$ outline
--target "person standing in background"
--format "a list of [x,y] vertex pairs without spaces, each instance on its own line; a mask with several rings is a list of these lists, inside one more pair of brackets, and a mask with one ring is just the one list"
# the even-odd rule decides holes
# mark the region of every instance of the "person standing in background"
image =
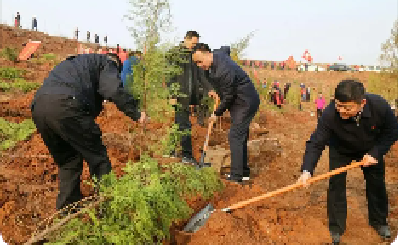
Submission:
[[91,32],[87,31],[87,42],[90,43],[90,33]]
[[325,106],[325,100],[321,92],[320,91],[319,96],[315,101],[315,103],[317,107],[317,117],[318,119],[321,115],[322,117],[322,113]]
[[75,37],[78,41],[78,35],[79,31],[77,26],[75,32]]
[[37,32],[37,21],[36,16],[33,16],[32,23],[32,30],[36,29]]
[[17,27],[21,28],[19,27],[21,27],[20,22],[21,19],[20,14],[21,13],[17,12],[16,21],[17,19]]

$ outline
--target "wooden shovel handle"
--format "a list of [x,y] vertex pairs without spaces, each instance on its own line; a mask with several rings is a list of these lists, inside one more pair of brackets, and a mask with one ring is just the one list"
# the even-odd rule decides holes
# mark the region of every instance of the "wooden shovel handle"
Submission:
[[[208,148],[209,136],[211,133],[212,128],[215,122],[211,123],[209,123],[208,129],[206,137],[206,140],[203,147],[203,151],[204,153],[207,149]],[[219,103],[219,99],[217,98],[215,98],[213,112],[216,110]]]
[[[275,196],[283,193],[288,192],[297,188],[303,187],[303,183],[297,183],[279,189],[250,199],[245,201],[240,202],[229,207],[225,209],[228,210],[232,210],[237,209],[266,198]],[[344,167],[338,168],[327,173],[314,177],[310,178],[307,182],[309,184],[313,183],[317,181],[325,179],[334,175],[336,175],[346,171],[350,169],[358,167],[363,165],[364,164],[361,160],[360,162],[355,162]]]

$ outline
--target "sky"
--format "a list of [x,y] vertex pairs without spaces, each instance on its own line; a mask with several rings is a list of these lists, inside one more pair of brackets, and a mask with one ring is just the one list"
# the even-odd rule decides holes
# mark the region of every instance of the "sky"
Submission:
[[[256,31],[243,55],[245,59],[282,61],[293,55],[295,60],[300,60],[306,48],[317,63],[333,63],[338,62],[353,65],[379,65],[379,56],[381,52],[381,44],[390,37],[390,32],[394,22],[397,18],[398,4],[396,0],[277,0],[248,0],[244,1],[232,0],[170,0],[175,31],[167,36],[172,40],[182,40],[187,30],[197,30],[200,35],[200,41],[208,44],[212,49],[233,43],[244,37],[252,31]],[[135,48],[134,40],[127,28],[133,23],[124,17],[132,7],[128,0],[116,0],[112,1],[98,0],[77,0],[61,1],[39,0],[0,0],[0,22],[12,25],[17,11],[20,11],[22,28],[31,28],[32,15],[36,15],[38,22],[38,30],[52,35],[72,37],[76,26],[80,29],[79,37],[80,41],[86,39],[86,31],[90,31],[92,42],[96,32],[100,37],[100,42],[103,43],[103,36],[108,35],[108,45],[114,45],[118,43],[124,48]],[[340,55],[344,60],[337,60]]]

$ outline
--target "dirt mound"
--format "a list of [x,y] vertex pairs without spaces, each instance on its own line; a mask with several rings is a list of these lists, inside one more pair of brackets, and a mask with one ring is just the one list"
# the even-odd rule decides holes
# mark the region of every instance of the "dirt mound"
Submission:
[[[0,25],[0,49],[7,47],[17,48],[18,51],[21,51],[23,47],[22,44],[26,43],[30,39],[33,41],[41,41],[41,44],[35,54],[39,55],[51,53],[58,55],[61,57],[66,57],[66,55],[71,54],[77,53],[77,49],[78,45],[77,41],[72,39],[61,37],[51,36],[42,32],[39,32],[22,29],[16,29],[16,28],[4,25]],[[93,49],[99,45],[93,44],[89,44],[85,43],[85,47],[86,46]]]

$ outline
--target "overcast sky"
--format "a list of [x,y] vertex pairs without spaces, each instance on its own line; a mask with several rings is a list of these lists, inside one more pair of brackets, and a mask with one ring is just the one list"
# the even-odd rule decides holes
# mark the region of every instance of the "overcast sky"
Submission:
[[[343,62],[348,64],[371,65],[379,64],[380,45],[390,36],[390,31],[394,22],[397,18],[398,4],[396,0],[272,0],[248,0],[244,1],[230,0],[170,0],[173,19],[173,24],[176,28],[175,36],[181,38],[187,30],[197,30],[201,36],[200,41],[209,44],[211,48],[218,48],[223,45],[228,45],[245,36],[253,30],[258,30],[245,53],[245,58],[277,61],[286,60],[290,55],[294,55],[295,60],[299,60],[307,48],[316,62],[331,63],[338,62],[338,57],[343,56]],[[3,23],[12,24],[17,11],[21,13],[21,23],[24,28],[30,28],[33,14],[37,16],[39,31],[44,31],[52,35],[59,35],[72,37],[75,27],[79,27],[81,40],[86,39],[86,31],[91,31],[92,42],[95,32],[99,35],[102,43],[104,35],[108,35],[108,43],[113,46],[118,43],[124,47],[135,48],[134,41],[126,27],[132,24],[124,18],[130,8],[129,0],[84,0],[55,1],[45,0],[0,0],[2,6],[0,18]]]

